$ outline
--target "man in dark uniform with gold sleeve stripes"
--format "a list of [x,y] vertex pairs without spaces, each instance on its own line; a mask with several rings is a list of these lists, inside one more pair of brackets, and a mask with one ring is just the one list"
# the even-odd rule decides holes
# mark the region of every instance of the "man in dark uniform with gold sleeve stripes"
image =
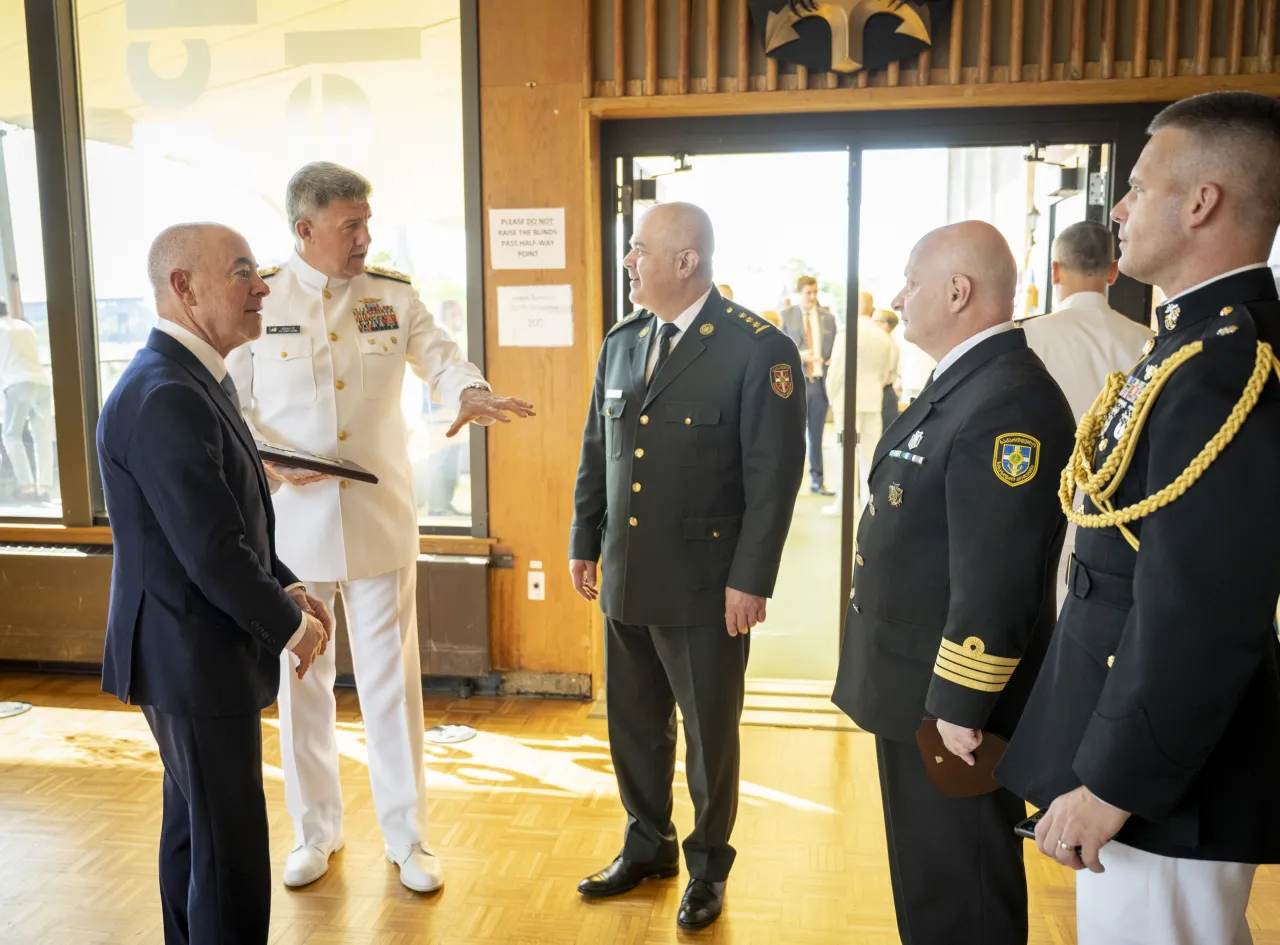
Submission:
[[925,717],[935,718],[947,750],[970,763],[986,732],[1007,738],[1015,727],[1053,628],[1057,604],[1052,588],[1066,524],[1056,499],[1060,471],[1068,457],[1074,426],[1065,397],[1012,320],[1018,269],[1001,233],[985,223],[967,222],[933,232],[916,245],[906,268],[906,284],[893,305],[901,314],[907,338],[939,362],[931,382],[883,435],[873,455],[868,503],[858,526],[854,577],[833,701],[876,739],[898,931],[907,945],[1025,945],[1029,928],[1021,843],[1012,830],[1025,815],[1024,802],[1003,788],[975,797],[946,797],[930,779],[914,738]]
[[735,852],[729,843],[738,798],[739,734],[750,628],[765,619],[804,469],[805,408],[800,357],[795,344],[773,326],[724,299],[712,285],[712,225],[704,212],[688,204],[661,204],[642,218],[625,263],[631,280],[631,300],[648,309],[620,323],[605,337],[582,444],[569,553],[575,589],[588,600],[596,599],[596,562],[602,558],[604,583],[598,594],[606,620],[606,694],[611,752],[628,821],[622,852],[614,862],[579,885],[583,895],[597,897],[621,894],[653,876],[675,876],[679,870],[677,838],[671,819],[676,751],[676,705],[684,715],[687,781],[695,810],[695,827],[683,845],[690,879],[676,920],[682,928],[702,928],[718,918]]
[[[1230,91],[1179,101],[1161,113],[1113,218],[1120,223],[1121,271],[1165,291],[1157,335],[1128,374],[1115,373],[1081,427],[1061,499],[1079,529],[1065,607],[1038,682],[996,777],[1046,812],[1036,829],[1039,849],[1077,872],[1077,924],[1080,945],[1241,945],[1252,941],[1245,915],[1256,865],[1280,863],[1280,650],[1274,624],[1280,579],[1280,306],[1267,261],[1280,221],[1280,102],[1268,96]],[[1083,510],[1069,506],[1077,485],[1085,496]]]

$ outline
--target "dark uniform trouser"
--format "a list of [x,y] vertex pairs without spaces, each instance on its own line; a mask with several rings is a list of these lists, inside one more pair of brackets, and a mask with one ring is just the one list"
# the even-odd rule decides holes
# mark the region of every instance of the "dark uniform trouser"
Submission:
[[916,745],[876,737],[893,894],[902,945],[1025,945],[1028,937],[1027,896],[1022,841],[1012,831],[1026,815],[1025,803],[1006,789],[973,798],[945,798],[929,780]]
[[824,477],[824,468],[822,442],[829,404],[825,386],[825,377],[814,379],[806,379],[806,394],[810,476],[812,485],[822,485]]
[[677,859],[677,836],[671,819],[676,752],[676,705],[683,712],[686,746],[686,776],[695,811],[695,827],[682,845],[689,876],[714,882],[726,880],[736,853],[728,842],[736,816],[740,762],[739,730],[750,635],[729,636],[723,624],[688,627],[629,626],[606,617],[606,699],[611,753],[623,806],[629,814],[622,856],[640,862],[668,862]]
[[268,941],[271,885],[269,832],[262,776],[262,749],[260,712],[223,717],[196,717],[166,713],[149,706],[141,707],[156,739],[164,768],[162,820],[159,863],[165,945],[264,945]]

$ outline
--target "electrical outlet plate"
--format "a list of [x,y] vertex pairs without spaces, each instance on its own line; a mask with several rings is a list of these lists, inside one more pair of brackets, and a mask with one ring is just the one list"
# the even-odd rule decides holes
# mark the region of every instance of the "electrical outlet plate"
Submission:
[[528,571],[528,598],[531,600],[545,600],[545,571]]

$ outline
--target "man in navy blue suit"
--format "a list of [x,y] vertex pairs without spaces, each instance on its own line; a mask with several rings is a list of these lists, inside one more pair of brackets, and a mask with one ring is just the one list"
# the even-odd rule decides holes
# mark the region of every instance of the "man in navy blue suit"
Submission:
[[267,942],[270,906],[269,836],[262,776],[261,710],[276,700],[282,650],[296,654],[299,677],[328,646],[331,616],[275,555],[274,520],[269,487],[223,359],[231,350],[261,333],[261,302],[269,291],[242,235],[215,224],[186,224],[165,229],[152,245],[147,264],[161,320],[105,402],[97,429],[97,446],[114,543],[112,590],[103,667],[103,689],[142,709],[157,741],[165,772],[159,868],[166,945],[256,945]]

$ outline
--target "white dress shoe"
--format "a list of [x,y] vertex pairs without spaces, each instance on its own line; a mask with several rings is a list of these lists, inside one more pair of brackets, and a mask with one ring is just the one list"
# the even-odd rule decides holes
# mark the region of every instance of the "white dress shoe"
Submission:
[[441,866],[437,857],[420,845],[416,844],[401,851],[386,847],[386,856],[388,861],[399,866],[401,883],[411,890],[421,892],[432,892],[439,889],[444,884]]
[[343,847],[343,840],[339,839],[335,842],[328,844],[302,846],[294,849],[287,858],[283,875],[283,882],[288,887],[295,888],[305,886],[316,881],[327,872],[330,855]]

